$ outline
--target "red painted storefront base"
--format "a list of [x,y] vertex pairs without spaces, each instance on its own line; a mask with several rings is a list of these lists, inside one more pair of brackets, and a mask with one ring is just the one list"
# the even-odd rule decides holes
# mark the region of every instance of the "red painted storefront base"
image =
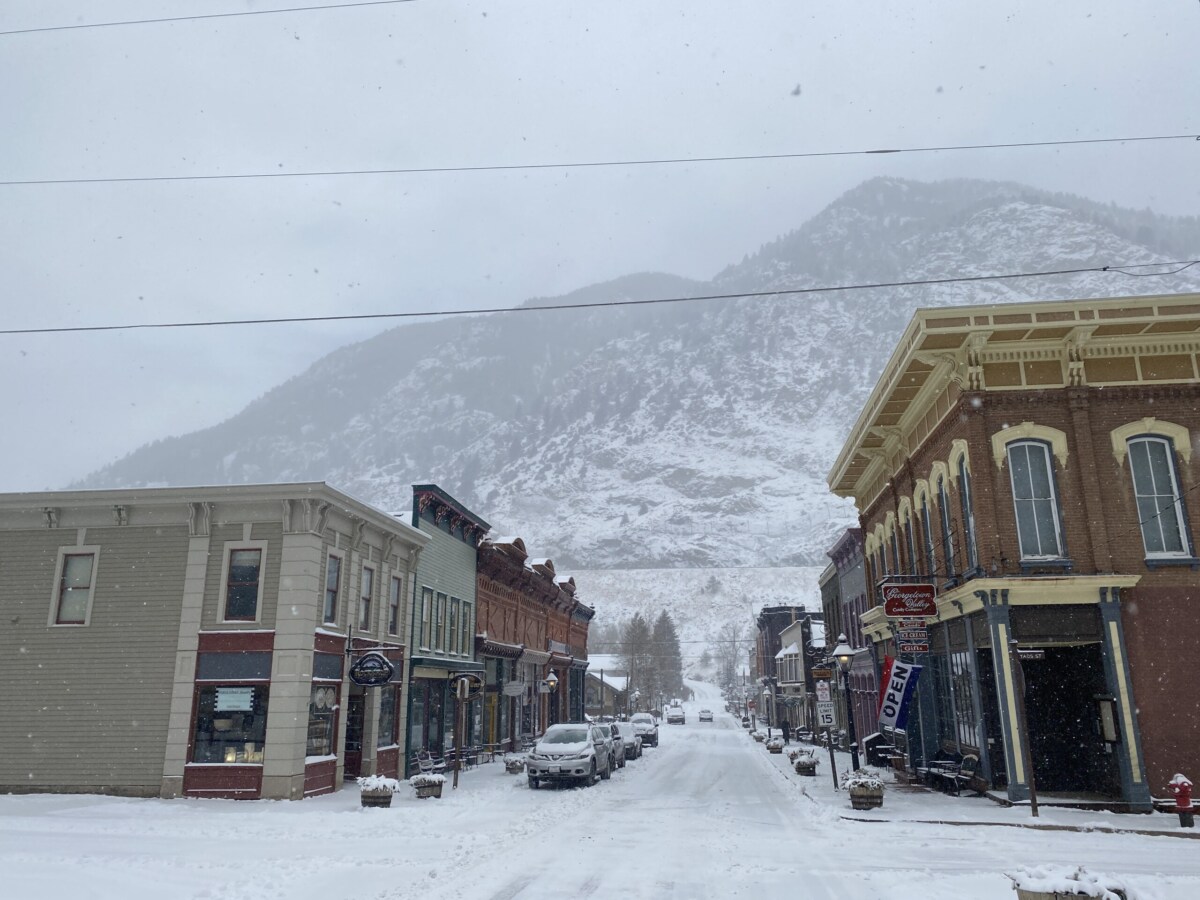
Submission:
[[328,760],[322,762],[307,764],[305,768],[305,780],[304,793],[306,797],[333,792],[336,788],[336,782],[337,760]]
[[257,799],[261,797],[262,785],[262,767],[258,765],[192,765],[185,767],[183,791],[185,796],[236,799]]

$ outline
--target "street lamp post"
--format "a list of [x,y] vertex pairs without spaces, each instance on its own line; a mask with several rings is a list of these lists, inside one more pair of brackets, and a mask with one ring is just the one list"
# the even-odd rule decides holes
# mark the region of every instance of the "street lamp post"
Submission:
[[860,764],[853,712],[853,705],[850,690],[849,674],[854,652],[848,644],[845,634],[840,634],[838,638],[838,645],[833,651],[840,671],[842,675],[843,687],[846,699],[847,726],[850,751],[853,770],[859,770]]

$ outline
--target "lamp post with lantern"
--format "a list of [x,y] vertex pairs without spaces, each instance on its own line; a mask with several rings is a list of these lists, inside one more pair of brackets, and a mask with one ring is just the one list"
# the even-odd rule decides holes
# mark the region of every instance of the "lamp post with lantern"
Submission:
[[843,688],[846,698],[847,732],[853,770],[859,770],[860,764],[853,712],[853,706],[850,688],[849,673],[855,651],[848,644],[844,633],[838,635],[838,644],[834,649],[833,653],[842,676]]

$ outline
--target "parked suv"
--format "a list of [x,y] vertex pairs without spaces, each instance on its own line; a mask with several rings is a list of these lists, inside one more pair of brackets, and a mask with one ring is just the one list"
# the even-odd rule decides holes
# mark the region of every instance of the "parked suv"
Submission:
[[635,734],[641,738],[642,746],[658,747],[658,725],[653,715],[649,713],[635,713],[631,718],[630,723]]
[[529,787],[535,790],[544,781],[580,780],[589,785],[595,784],[597,778],[607,779],[611,777],[611,740],[605,737],[598,726],[581,723],[551,725],[532,750],[525,756]]
[[682,706],[672,706],[667,711],[666,718],[668,724],[685,724],[685,715]]
[[618,726],[614,723],[602,723],[596,725],[605,737],[610,759],[610,765],[612,769],[623,768],[626,760],[623,743],[619,735]]
[[627,722],[612,725],[614,745],[618,745],[618,753],[622,755],[621,767],[624,765],[624,760],[636,759],[641,756],[642,748],[642,739],[636,732],[631,723]]

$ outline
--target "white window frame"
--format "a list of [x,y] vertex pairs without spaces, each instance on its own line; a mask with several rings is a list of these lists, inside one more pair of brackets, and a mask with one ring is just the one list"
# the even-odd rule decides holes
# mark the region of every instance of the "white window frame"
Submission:
[[434,635],[433,622],[436,606],[436,599],[434,589],[429,586],[422,586],[419,611],[420,623],[420,630],[417,639],[421,648],[427,650],[432,650]]
[[[345,595],[346,573],[346,551],[328,548],[326,552],[325,564],[322,571],[320,602],[321,615],[319,620],[322,625],[338,626],[338,613],[344,605],[341,598]],[[338,583],[334,599],[335,607],[332,619],[327,619],[325,612],[327,593],[329,561],[332,557],[338,559]]]
[[[1167,436],[1156,434],[1141,434],[1127,439],[1129,469],[1135,504],[1135,512],[1147,560],[1191,558],[1193,554],[1187,519],[1182,506],[1182,488],[1175,459],[1175,443]],[[1140,495],[1133,463],[1133,443],[1159,443],[1165,448],[1176,522],[1182,545],[1180,550],[1150,551],[1146,546],[1145,527],[1151,520],[1143,522],[1137,502]]]
[[474,620],[474,603],[463,598],[460,610],[460,629],[462,633],[462,655],[470,657],[474,655],[474,641],[475,637]]
[[[50,606],[47,624],[51,627],[70,628],[87,627],[90,623],[98,572],[100,549],[99,545],[59,546],[51,592]],[[60,607],[65,561],[68,556],[84,556],[89,555],[93,557],[90,586],[88,590],[83,622],[59,622]]]
[[[1034,438],[1011,441],[1006,446],[1006,454],[1010,476],[1010,487],[1013,498],[1014,521],[1016,525],[1017,539],[1021,561],[1059,560],[1065,558],[1061,504],[1057,489],[1055,472],[1051,446],[1042,440]],[[1021,546],[1020,521],[1017,506],[1017,493],[1011,456],[1011,450],[1015,447],[1037,448],[1042,454],[1047,468],[1047,479],[1050,491],[1057,552],[1051,555],[1042,554],[1026,555],[1025,548]],[[1036,515],[1033,522],[1036,528]],[[1039,545],[1041,536],[1039,531]]]
[[[219,607],[217,619],[222,623],[261,623],[267,560],[268,541],[226,541],[223,545],[223,557],[220,583]],[[228,580],[232,554],[236,550],[260,550],[261,557],[255,615],[253,619],[237,618],[233,619],[227,618],[228,606]]]
[[451,596],[449,600],[446,628],[447,628],[447,652],[453,655],[459,655],[461,640],[461,620],[462,602],[460,598]]
[[[372,614],[372,604],[376,583],[376,571],[373,565],[363,564],[360,568],[360,574],[358,595],[359,603],[357,604],[356,615],[358,630],[368,632],[374,630],[374,624],[371,620]],[[366,625],[363,624],[364,603],[366,614]],[[364,592],[364,582],[369,580],[370,584]]]
[[952,578],[956,575],[955,568],[953,523],[950,508],[950,499],[947,485],[949,478],[945,475],[939,475],[936,484],[939,509],[939,520],[946,573],[946,578]]
[[[395,636],[399,635],[401,624],[404,590],[404,580],[401,576],[391,575],[389,583],[389,589],[386,630],[388,635]],[[391,615],[394,607],[396,616]]]

